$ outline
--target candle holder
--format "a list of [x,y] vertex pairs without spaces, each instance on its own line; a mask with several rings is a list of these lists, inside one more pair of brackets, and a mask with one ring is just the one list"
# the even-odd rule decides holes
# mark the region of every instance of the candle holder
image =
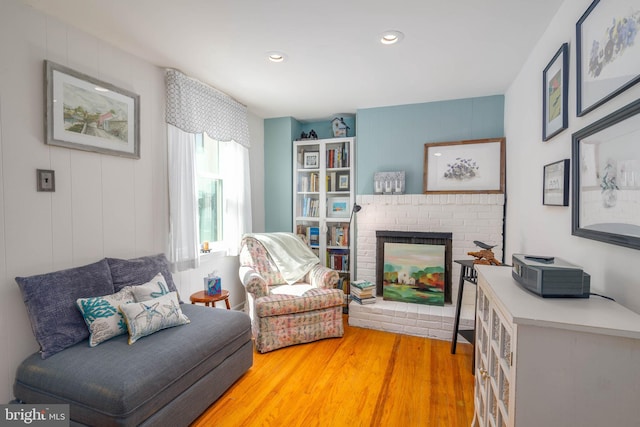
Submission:
[[405,171],[398,171],[396,172],[378,172],[374,174],[374,194],[405,194]]

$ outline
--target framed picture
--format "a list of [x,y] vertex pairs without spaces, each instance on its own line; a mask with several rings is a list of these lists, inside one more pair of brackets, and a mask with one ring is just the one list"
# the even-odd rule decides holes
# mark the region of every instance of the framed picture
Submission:
[[135,94],[50,61],[45,61],[45,78],[46,98],[45,102],[46,130],[46,144],[125,157],[140,159],[139,96]]
[[328,197],[328,212],[327,216],[331,218],[349,218],[351,205],[350,204],[350,197]]
[[567,108],[568,96],[568,82],[569,70],[568,43],[564,43],[557,52],[547,66],[543,71],[543,125],[542,130],[543,142],[548,140],[568,127],[568,112]]
[[543,205],[558,206],[568,206],[569,196],[569,166],[570,162],[569,158],[543,166]]
[[573,184],[572,211],[572,234],[578,236],[636,249],[640,249],[640,218],[637,213],[638,209],[640,188],[640,99],[574,133],[572,139]]
[[623,92],[640,81],[640,43],[636,41],[637,24],[640,17],[640,4],[633,0],[609,1],[594,0],[576,25],[577,63],[577,115],[581,116],[601,105]]
[[503,193],[505,184],[505,138],[495,138],[452,142],[430,143],[425,144],[424,157],[423,192],[427,194],[432,193]]
[[337,172],[336,175],[337,184],[336,187],[337,191],[349,191],[350,189],[350,175],[349,171],[344,171],[340,172]]
[[304,152],[304,157],[303,168],[310,169],[315,169],[319,168],[319,152]]

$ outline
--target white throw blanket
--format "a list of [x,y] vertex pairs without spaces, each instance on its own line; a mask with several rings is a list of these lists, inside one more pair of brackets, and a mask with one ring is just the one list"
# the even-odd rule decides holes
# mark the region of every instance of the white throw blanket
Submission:
[[254,238],[261,242],[269,254],[287,283],[291,285],[305,276],[320,260],[307,245],[303,243],[301,239],[291,233],[279,232],[273,233],[262,233],[248,234],[245,236]]

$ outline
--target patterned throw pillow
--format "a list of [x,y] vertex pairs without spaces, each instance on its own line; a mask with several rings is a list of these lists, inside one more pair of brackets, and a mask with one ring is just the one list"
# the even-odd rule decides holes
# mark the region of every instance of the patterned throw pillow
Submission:
[[162,273],[158,273],[152,280],[147,283],[141,285],[133,286],[131,288],[136,302],[142,302],[168,294],[170,290],[166,281]]
[[88,327],[90,335],[89,340],[89,344],[92,348],[109,339],[127,332],[127,326],[123,317],[118,308],[122,304],[130,303],[135,301],[131,287],[126,287],[114,294],[99,297],[83,298],[78,299],[76,303],[80,310]]
[[141,302],[135,302],[121,305],[120,310],[126,321],[129,332],[129,344],[135,343],[138,339],[163,329],[186,324],[191,322],[187,316],[182,313],[178,300],[176,292],[172,292],[157,298]]

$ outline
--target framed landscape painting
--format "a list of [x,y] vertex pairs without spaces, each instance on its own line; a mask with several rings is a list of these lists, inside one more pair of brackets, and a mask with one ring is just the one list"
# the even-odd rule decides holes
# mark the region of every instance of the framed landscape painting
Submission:
[[45,61],[45,88],[46,144],[137,159],[140,159],[139,103],[138,95],[50,61]]
[[394,243],[384,242],[384,249],[383,299],[395,301],[443,306],[445,301],[445,246],[437,245],[402,243]]

